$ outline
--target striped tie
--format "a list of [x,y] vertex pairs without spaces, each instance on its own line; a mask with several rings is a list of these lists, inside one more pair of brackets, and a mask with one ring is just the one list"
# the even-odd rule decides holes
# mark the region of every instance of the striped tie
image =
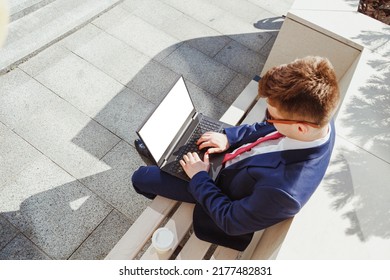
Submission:
[[279,138],[283,136],[283,135],[278,132],[276,132],[276,133],[262,137],[257,140],[256,141],[238,149],[234,152],[225,154],[223,161],[223,164],[230,160],[234,159],[234,158],[243,153],[250,150],[257,145],[263,142],[270,140],[274,140]]

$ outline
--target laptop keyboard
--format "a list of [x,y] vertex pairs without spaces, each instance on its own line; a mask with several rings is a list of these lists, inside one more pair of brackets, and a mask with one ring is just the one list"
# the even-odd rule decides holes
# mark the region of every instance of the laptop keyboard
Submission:
[[198,146],[196,144],[197,140],[206,132],[211,131],[219,131],[221,127],[221,124],[205,118],[204,117],[200,123],[197,126],[186,144],[179,148],[176,158],[176,160],[170,167],[170,171],[178,174],[183,173],[184,177],[186,175],[179,162],[183,157],[183,156],[189,152],[197,152],[200,158],[203,159],[206,150],[198,150]]

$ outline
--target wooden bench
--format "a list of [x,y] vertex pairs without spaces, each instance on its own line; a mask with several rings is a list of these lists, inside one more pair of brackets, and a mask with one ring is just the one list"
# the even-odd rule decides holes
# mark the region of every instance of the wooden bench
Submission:
[[[210,243],[198,239],[192,231],[192,216],[194,205],[187,203],[182,203],[161,197],[157,196],[138,218],[110,252],[105,259],[179,259],[184,260],[193,259],[275,259],[278,250],[286,235],[292,221],[292,218],[270,227],[266,229],[255,233],[251,243],[245,251],[241,252],[220,246],[216,246]],[[261,112],[265,112],[265,104],[264,100],[257,100],[257,79],[253,79],[229,108],[222,117],[220,121],[234,125],[242,123],[253,123],[261,118]],[[154,231],[160,227],[168,227],[175,235],[175,239],[173,249],[163,253],[158,253],[151,244],[151,237]]]

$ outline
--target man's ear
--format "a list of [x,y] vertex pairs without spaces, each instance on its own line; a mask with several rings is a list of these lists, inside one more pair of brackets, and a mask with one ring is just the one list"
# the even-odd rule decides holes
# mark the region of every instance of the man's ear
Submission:
[[299,123],[295,125],[297,125],[298,132],[301,134],[306,134],[309,130],[308,126],[305,124],[304,124]]

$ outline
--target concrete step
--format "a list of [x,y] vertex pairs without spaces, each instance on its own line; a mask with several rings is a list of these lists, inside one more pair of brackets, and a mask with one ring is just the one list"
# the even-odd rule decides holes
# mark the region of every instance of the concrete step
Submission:
[[10,20],[11,22],[23,17],[51,3],[55,1],[56,0],[11,0],[13,1],[9,1],[10,15]]
[[[4,45],[0,52],[0,75],[10,70],[27,59],[80,28],[124,0],[54,0],[16,0],[10,6],[11,20],[8,31],[8,36]],[[12,22],[12,15],[15,16]]]

